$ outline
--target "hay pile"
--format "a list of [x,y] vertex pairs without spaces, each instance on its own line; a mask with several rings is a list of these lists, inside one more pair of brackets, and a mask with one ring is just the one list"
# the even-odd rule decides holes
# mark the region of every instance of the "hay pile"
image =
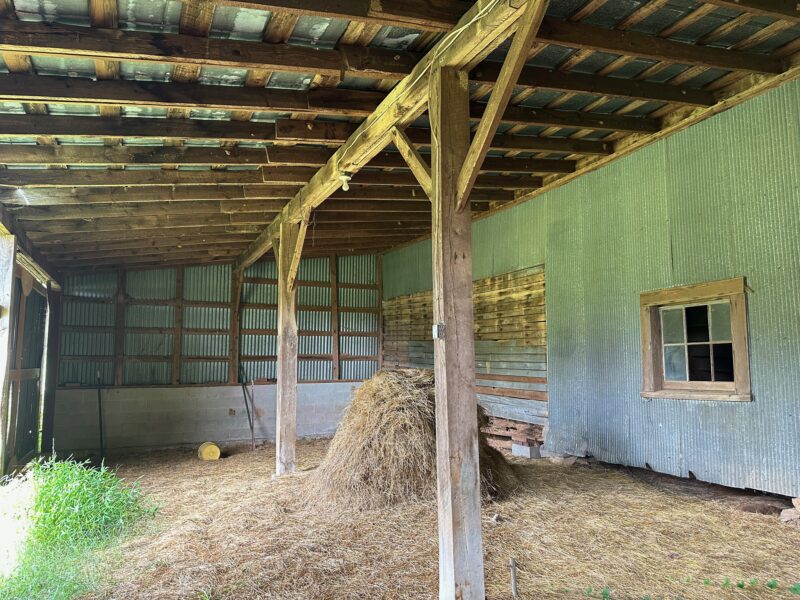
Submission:
[[[388,506],[405,501],[436,498],[435,394],[433,371],[409,369],[405,370],[381,370],[357,390],[322,463],[310,476],[307,485],[307,499],[312,502],[367,509]],[[481,434],[479,449],[482,493],[486,499],[496,499],[505,496],[517,486],[517,480],[510,466],[499,452],[489,446]],[[486,417],[479,407],[479,420],[484,424]]]

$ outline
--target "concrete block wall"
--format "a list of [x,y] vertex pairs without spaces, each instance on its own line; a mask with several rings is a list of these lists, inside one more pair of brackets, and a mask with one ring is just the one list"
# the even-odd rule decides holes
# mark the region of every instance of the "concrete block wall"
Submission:
[[[198,444],[208,440],[219,443],[250,442],[250,431],[241,388],[237,386],[182,387],[129,387],[107,388],[102,390],[105,444],[108,449],[139,449]],[[97,450],[99,444],[98,404],[96,388],[66,388],[57,390],[54,431],[55,447],[59,453]],[[299,437],[324,437],[333,435],[353,392],[361,384],[348,382],[298,384],[297,427]],[[255,433],[257,441],[275,441],[275,426],[276,385],[272,384],[255,385]]]

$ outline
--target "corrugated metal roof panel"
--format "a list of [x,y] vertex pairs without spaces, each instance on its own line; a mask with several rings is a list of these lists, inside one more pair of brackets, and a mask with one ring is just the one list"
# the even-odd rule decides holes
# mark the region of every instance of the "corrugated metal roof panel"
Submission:
[[342,336],[340,340],[340,351],[342,354],[356,356],[374,356],[378,354],[378,338],[374,336]]
[[312,331],[331,331],[331,313],[326,311],[311,311],[299,310],[297,313],[297,321],[298,329]]
[[123,385],[163,385],[170,384],[172,380],[172,364],[168,362],[125,361],[123,368]]
[[193,329],[228,329],[230,326],[230,307],[213,307],[193,306],[185,305],[183,308],[183,327]]
[[114,352],[114,336],[113,332],[107,331],[62,331],[60,350],[62,356],[112,356]]
[[229,354],[229,335],[221,334],[183,334],[181,352],[183,356],[214,357],[227,357]]
[[330,282],[330,263],[328,257],[317,257],[313,258],[305,258],[301,259],[298,269],[297,279],[301,281],[326,282]]
[[140,305],[136,304],[126,306],[125,315],[125,326],[133,328],[172,328],[175,324],[175,310],[174,306],[164,305]]
[[358,380],[371,378],[377,370],[377,362],[364,360],[343,360],[340,364],[340,373],[342,379],[351,380]]
[[311,381],[330,380],[333,376],[333,364],[331,360],[298,360],[298,381]]
[[341,332],[373,332],[378,330],[378,315],[374,313],[341,312],[339,315],[339,327]]
[[277,352],[277,335],[265,334],[243,334],[240,343],[240,351],[243,356],[276,356]]
[[59,385],[78,385],[90,387],[96,386],[98,382],[97,377],[97,372],[100,371],[100,384],[104,386],[113,385],[114,379],[114,368],[112,360],[102,361],[84,361],[62,360],[59,367]]
[[177,269],[172,268],[168,269],[136,270],[126,272],[126,295],[131,298],[145,300],[149,299],[156,300],[167,300],[175,298],[177,277]]
[[83,301],[71,301],[62,303],[62,326],[86,326],[93,327],[98,326],[113,327],[115,322],[116,305],[112,303]]
[[216,265],[193,266],[185,268],[183,298],[192,301],[230,302],[231,281],[231,264],[218,264]]
[[192,361],[188,362],[183,362],[181,366],[181,383],[186,384],[223,383],[227,381],[228,373],[228,365],[227,361]]
[[92,299],[109,299],[114,298],[117,290],[117,273],[108,271],[106,272],[71,274],[65,277],[64,288],[64,295]]
[[242,363],[245,373],[246,380],[276,380],[276,361],[243,361]]
[[277,309],[268,309],[243,307],[241,313],[241,325],[242,329],[275,329],[277,325]]
[[173,347],[173,334],[139,333],[129,332],[125,334],[124,347],[124,352],[126,356],[168,356],[172,353]]
[[331,354],[332,350],[332,337],[329,335],[303,335],[298,337],[298,354],[317,355]]
[[342,307],[359,308],[377,308],[378,304],[378,295],[376,289],[352,288],[340,288],[338,292],[339,305]]
[[339,282],[353,284],[363,284],[367,285],[376,283],[377,259],[376,255],[352,255],[350,256],[340,256],[337,260],[337,274]]

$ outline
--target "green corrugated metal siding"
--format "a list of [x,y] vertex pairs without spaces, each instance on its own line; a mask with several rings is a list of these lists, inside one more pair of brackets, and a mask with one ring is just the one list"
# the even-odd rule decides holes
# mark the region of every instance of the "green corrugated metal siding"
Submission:
[[[800,291],[800,83],[795,81],[524,204],[474,223],[474,278],[482,277],[545,262],[548,300],[550,414],[549,449],[559,452],[587,453],[606,461],[634,465],[732,486],[758,489],[795,496],[800,495],[800,403],[796,394],[800,386],[800,321],[795,304]],[[639,294],[643,291],[738,276],[747,276],[753,403],[640,399]],[[384,259],[384,293],[387,298],[430,288],[430,241],[389,253]]]

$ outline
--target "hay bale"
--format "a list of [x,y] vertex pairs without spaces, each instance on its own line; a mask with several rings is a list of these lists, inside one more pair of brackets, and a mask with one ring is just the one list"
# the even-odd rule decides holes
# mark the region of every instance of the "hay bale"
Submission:
[[[356,391],[321,464],[310,476],[307,485],[307,497],[310,502],[336,504],[344,507],[373,508],[387,506],[409,500],[436,498],[435,396],[433,371],[408,369],[404,370],[381,370]],[[517,486],[516,476],[502,454],[489,446],[481,433],[479,448],[482,492],[485,498],[500,498]],[[479,407],[480,426],[487,418]]]
[[221,453],[220,448],[213,442],[205,442],[198,447],[198,459],[205,461],[214,461],[219,460]]

